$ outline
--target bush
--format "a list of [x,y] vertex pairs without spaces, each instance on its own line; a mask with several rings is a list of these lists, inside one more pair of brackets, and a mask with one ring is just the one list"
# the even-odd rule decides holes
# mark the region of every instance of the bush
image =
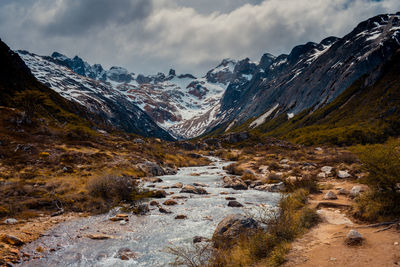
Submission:
[[310,193],[315,193],[319,192],[318,180],[315,176],[307,175],[293,181],[291,181],[285,180],[285,185],[287,189],[288,192],[292,192],[298,189],[304,189],[306,190]]
[[237,164],[233,163],[223,168],[225,169],[228,174],[237,175],[242,175],[243,173],[243,169],[239,168]]
[[365,183],[370,187],[372,191],[361,196],[356,205],[357,210],[356,215],[363,219],[370,220],[382,220],[386,218],[398,217],[400,214],[400,196],[398,184],[400,183],[400,140],[391,140],[384,144],[378,145],[358,146],[355,150],[363,164],[363,168],[368,172],[368,176],[361,181]]
[[101,176],[93,178],[89,181],[87,185],[87,189],[90,195],[94,197],[99,197],[105,200],[111,201],[110,200],[118,202],[123,201],[129,202],[135,199],[135,197],[139,192],[137,185],[137,182],[130,177],[122,176],[111,176]]
[[248,180],[252,180],[252,181],[257,179],[257,177],[251,172],[247,172],[245,171],[241,177],[241,178],[243,181]]

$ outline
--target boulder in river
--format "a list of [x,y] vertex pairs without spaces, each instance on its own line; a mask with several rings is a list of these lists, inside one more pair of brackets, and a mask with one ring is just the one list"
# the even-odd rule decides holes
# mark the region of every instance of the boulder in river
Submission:
[[159,207],[159,212],[167,214],[173,213],[171,211],[162,207]]
[[237,201],[236,200],[232,200],[228,202],[228,207],[243,207],[243,205]]
[[241,179],[237,177],[233,177],[225,176],[224,178],[223,176],[224,187],[227,188],[232,188],[236,190],[247,190],[248,187],[246,183]]
[[168,206],[177,205],[178,204],[175,200],[171,199],[169,199],[165,201],[164,200],[163,204]]
[[178,214],[180,215],[176,215],[175,218],[175,219],[180,220],[187,219],[187,216],[182,214]]
[[194,186],[201,187],[206,187],[210,186],[204,183],[194,182],[196,183],[193,183]]
[[149,205],[152,206],[159,206],[160,205],[158,201],[157,201],[154,200],[150,202]]
[[180,192],[180,193],[184,193],[201,194],[208,194],[208,193],[205,189],[200,187],[196,187],[192,185],[185,185]]
[[182,188],[183,186],[183,184],[179,182],[171,186],[171,188]]
[[177,170],[175,168],[167,167],[163,170],[165,171],[165,175],[175,175],[177,174]]
[[157,191],[152,191],[152,197],[157,198],[164,198],[168,195],[167,194],[164,190],[155,190]]
[[148,162],[150,161],[143,163],[137,165],[138,168],[144,172],[149,176],[161,176],[166,174],[163,168],[156,163],[154,162]]
[[212,239],[216,247],[220,247],[229,246],[230,242],[231,241],[237,238],[242,234],[246,234],[250,231],[254,231],[260,228],[259,224],[252,218],[237,214],[232,214],[224,218],[217,226],[214,232]]

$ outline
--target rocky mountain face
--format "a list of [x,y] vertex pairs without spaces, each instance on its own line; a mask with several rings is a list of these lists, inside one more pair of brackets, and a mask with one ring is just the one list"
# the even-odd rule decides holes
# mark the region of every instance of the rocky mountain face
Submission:
[[286,114],[288,120],[300,112],[309,108],[313,111],[330,103],[356,80],[366,74],[373,72],[377,66],[389,60],[400,46],[400,13],[377,16],[361,23],[351,32],[342,38],[329,37],[318,43],[311,42],[294,47],[289,55],[283,54],[276,57],[268,53],[263,55],[258,64],[246,59],[238,61],[227,58],[200,78],[188,74],[177,75],[173,68],[167,74],[161,73],[148,76],[132,73],[122,67],[115,67],[105,70],[100,64],[91,65],[77,56],[71,59],[55,51],[51,56],[38,56],[25,51],[19,51],[20,55],[37,78],[65,97],[88,107],[93,111],[107,118],[112,124],[120,126],[124,129],[140,128],[144,135],[156,135],[168,139],[168,134],[180,139],[192,138],[213,131],[227,131],[251,119],[250,128],[254,128],[282,114]]
[[309,108],[315,110],[325,105],[333,100],[357,79],[366,74],[373,72],[378,65],[389,60],[400,46],[400,13],[396,14],[379,15],[361,23],[351,32],[342,38],[332,37],[327,38],[318,44],[310,42],[303,45],[296,46],[289,55],[282,54],[276,58],[269,54],[264,55],[253,74],[253,78],[247,83],[240,86],[232,83],[228,86],[221,103],[221,110],[213,124],[208,130],[214,127],[218,128],[222,125],[226,129],[242,123],[251,118],[257,118],[249,127],[256,127],[264,122],[286,112],[289,119],[303,110]]
[[[93,111],[107,118],[111,123],[128,131],[141,127],[142,133],[147,136],[158,136],[169,140],[166,130],[173,136],[178,139],[194,137],[203,133],[216,116],[220,109],[220,102],[227,87],[232,82],[239,84],[247,83],[251,78],[251,74],[256,68],[256,64],[252,63],[247,59],[238,62],[230,59],[223,60],[221,64],[211,70],[203,78],[197,78],[190,74],[177,75],[172,68],[167,75],[163,73],[147,76],[141,74],[137,75],[119,67],[112,67],[106,71],[99,63],[92,66],[77,56],[71,59],[55,51],[51,56],[40,56],[24,51],[17,51],[36,77],[38,79],[65,97],[88,107]],[[163,130],[155,126],[152,120],[159,125]]]
[[[115,127],[128,132],[150,137],[156,137],[168,140],[173,140],[172,136],[156,124],[151,117],[130,101],[124,93],[114,90],[113,87],[102,82],[79,74],[77,72],[87,75],[99,75],[93,70],[99,67],[95,66],[91,66],[77,57],[73,59],[68,59],[58,53],[54,53],[55,58],[43,57],[38,56],[25,51],[18,51],[19,55],[30,69],[37,79],[67,99],[86,107],[89,111],[104,119],[109,124]],[[110,71],[105,73],[107,78],[115,72],[113,68]],[[64,59],[61,65],[60,58]]]

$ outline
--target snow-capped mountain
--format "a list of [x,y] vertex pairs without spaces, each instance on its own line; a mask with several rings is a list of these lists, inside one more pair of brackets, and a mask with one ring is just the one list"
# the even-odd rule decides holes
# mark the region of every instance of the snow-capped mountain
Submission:
[[[240,61],[225,59],[217,66],[209,71],[202,78],[197,78],[190,74],[177,75],[172,68],[168,74],[160,73],[148,76],[134,74],[121,67],[115,67],[105,70],[100,64],[91,65],[77,56],[71,59],[55,51],[51,56],[38,56],[25,51],[19,51],[20,55],[36,77],[63,96],[87,106],[93,111],[106,117],[115,125],[125,125],[141,123],[131,121],[145,114],[147,125],[153,120],[160,127],[176,138],[191,138],[221,128],[226,131],[250,119],[254,120],[249,126],[253,128],[281,114],[287,114],[287,119],[291,119],[296,114],[308,108],[316,109],[328,104],[360,77],[373,72],[376,67],[385,62],[400,48],[400,13],[376,16],[361,23],[350,33],[342,38],[329,37],[318,43],[311,42],[294,47],[289,55],[283,54],[276,57],[268,53],[264,54],[257,64],[246,59]],[[153,127],[151,131],[157,131],[158,127]],[[148,127],[142,126],[143,132]]]
[[[247,59],[238,62],[230,59],[223,60],[220,65],[210,71],[202,78],[197,78],[190,74],[178,75],[172,68],[167,75],[160,73],[151,76],[137,75],[130,73],[125,69],[120,67],[112,67],[108,70],[104,70],[102,66],[98,64],[92,66],[77,56],[71,59],[55,51],[51,56],[40,56],[24,51],[18,51],[21,57],[29,67],[36,78],[65,97],[90,107],[91,110],[97,113],[101,113],[110,118],[122,116],[119,112],[125,112],[132,110],[139,112],[136,107],[148,114],[157,124],[177,138],[189,138],[202,134],[220,111],[220,102],[228,85],[232,82],[242,84],[248,82],[256,65]],[[111,103],[118,105],[118,110],[113,110]]]
[[209,130],[223,126],[226,130],[251,118],[258,119],[250,125],[255,127],[263,123],[267,118],[271,119],[286,112],[288,120],[306,108],[318,109],[334,99],[360,77],[373,72],[381,64],[389,60],[400,47],[400,13],[380,15],[367,20],[361,23],[351,32],[342,38],[332,37],[327,38],[318,44],[310,42],[303,45],[296,46],[289,55],[284,54],[277,57],[267,54],[263,56],[250,82],[240,86],[232,83],[228,86],[221,104],[221,111],[217,115],[218,119],[211,124]]
[[[26,51],[18,51],[19,55],[30,69],[33,75],[40,81],[67,99],[74,101],[89,109],[92,112],[106,119],[110,124],[128,132],[136,133],[145,136],[162,138],[166,140],[172,140],[171,135],[161,128],[144,112],[131,101],[126,96],[123,92],[116,90],[109,84],[80,75],[77,72],[93,74],[87,63],[76,57],[71,62],[76,69],[74,72],[71,68],[56,62],[61,57],[59,53],[56,60],[46,57],[37,56]],[[83,62],[81,65],[75,63]]]

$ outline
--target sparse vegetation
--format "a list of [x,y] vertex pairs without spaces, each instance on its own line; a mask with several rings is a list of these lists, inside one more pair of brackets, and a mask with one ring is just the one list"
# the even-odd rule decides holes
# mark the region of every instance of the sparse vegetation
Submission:
[[360,146],[355,149],[359,156],[364,168],[368,172],[368,176],[363,179],[363,182],[367,184],[370,187],[371,191],[364,194],[357,200],[356,209],[357,207],[356,215],[362,219],[372,221],[377,221],[393,218],[398,218],[400,214],[400,194],[399,190],[400,176],[400,140],[391,140],[386,143],[381,145],[376,145]]
[[219,249],[215,251],[211,260],[208,266],[277,266],[283,263],[289,247],[288,243],[308,229],[318,223],[319,218],[315,211],[307,207],[307,197],[308,193],[305,189],[300,189],[289,195],[284,196],[279,203],[277,211],[268,214],[267,218],[261,220],[268,225],[268,232],[260,231],[254,234],[246,236],[243,235],[231,249]]

